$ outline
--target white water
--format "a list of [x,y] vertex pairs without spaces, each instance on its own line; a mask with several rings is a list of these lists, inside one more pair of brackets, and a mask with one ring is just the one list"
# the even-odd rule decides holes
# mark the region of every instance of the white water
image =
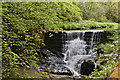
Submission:
[[[95,52],[92,50],[90,49],[87,53],[86,48],[88,46],[92,46],[92,44],[100,41],[99,35],[100,36],[99,32],[101,32],[104,30],[87,30],[83,31],[63,31],[66,32],[68,37],[66,38],[71,39],[73,40],[71,40],[65,41],[68,43],[64,45],[67,46],[67,50],[64,54],[63,52],[64,57],[63,61],[67,64],[63,65],[69,69],[74,73],[74,76],[79,76],[80,74],[81,65],[84,60],[90,58]],[[89,34],[91,37],[89,43],[90,41],[90,45],[87,45],[86,41],[84,40],[85,38],[85,33],[87,32],[92,32],[91,36],[90,34]],[[81,36],[80,34],[82,34],[82,38]],[[75,34],[75,35],[73,34],[74,32]]]

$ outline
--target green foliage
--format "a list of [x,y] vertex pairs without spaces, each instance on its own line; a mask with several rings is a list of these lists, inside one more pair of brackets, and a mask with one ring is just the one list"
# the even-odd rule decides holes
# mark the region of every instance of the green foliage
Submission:
[[[38,61],[42,62],[42,60],[40,60],[44,57],[40,57],[44,54],[39,55],[40,51],[37,50],[39,49],[43,49],[45,45],[44,42],[44,33],[45,31],[53,29],[60,30],[60,28],[56,28],[56,25],[65,21],[71,21],[82,20],[80,10],[77,6],[69,2],[64,2],[66,3],[61,2],[57,3],[58,2],[3,2],[2,5],[2,19],[3,27],[2,25],[3,30],[2,43],[2,48],[3,55],[2,53],[3,63],[3,78],[8,78],[10,77],[10,73],[14,71],[15,73],[18,68],[18,67],[23,65],[22,62],[24,62],[28,64],[29,66],[33,68],[38,66],[37,64],[36,66],[36,61]],[[47,55],[45,58],[46,61],[47,57]],[[35,56],[39,56],[39,58],[37,57]],[[50,28],[47,27],[51,26],[50,27]],[[16,67],[16,70],[13,70],[15,69]],[[14,69],[12,69],[13,67]],[[17,74],[16,76],[18,76]],[[52,37],[52,34],[51,35]]]
[[114,28],[118,27],[118,23],[114,23],[100,22],[92,22],[88,23],[73,23],[69,24],[71,23],[66,23],[58,25],[57,24],[57,28],[62,28],[64,30],[77,30],[75,29],[82,30],[89,29],[102,28],[109,28],[114,27]]
[[85,20],[89,20],[103,22],[118,22],[118,18],[119,20],[118,15],[118,3],[120,2],[87,2],[83,3],[79,2],[74,2],[74,4],[76,4],[81,10],[83,14],[83,15],[82,19]]
[[[107,78],[110,74],[112,70],[115,65],[115,64],[117,61],[120,54],[119,46],[118,41],[119,37],[118,32],[118,30],[113,30],[113,35],[108,38],[113,40],[113,42],[111,42],[104,44],[102,43],[97,46],[97,48],[101,49],[101,50],[105,52],[103,54],[99,54],[99,56],[97,53],[95,54],[94,55],[97,60],[95,63],[96,66],[97,64],[100,68],[99,69],[95,69],[94,73],[93,71],[89,76],[85,76],[83,77],[90,78],[94,78],[92,77],[99,78]],[[103,64],[100,63],[104,62],[103,63]]]
[[118,2],[111,2],[107,3],[107,2],[103,4],[105,4],[104,8],[105,6],[105,15],[108,20],[114,22],[118,22],[118,18],[119,20],[118,15],[118,9],[119,11],[118,6]]
[[[36,60],[37,60],[39,59],[35,57],[38,56],[37,49],[40,48],[40,44],[42,43],[41,40],[43,39],[36,40],[41,36],[36,35],[41,33],[35,33],[37,34],[32,33],[32,35],[27,34],[27,33],[28,32],[24,33],[20,30],[19,29],[17,33],[16,33],[13,31],[4,31],[6,28],[3,27],[3,37],[2,35],[3,39],[2,48],[3,48],[2,50],[3,54],[2,52],[3,60],[3,65],[5,69],[3,70],[7,70],[6,69],[15,67],[16,69],[19,65],[23,65],[22,62],[26,62],[27,63],[31,66],[35,65],[34,66],[34,67],[38,66],[36,64]],[[6,75],[6,71],[3,71],[4,75],[5,74],[4,76],[6,77],[7,73]],[[14,70],[12,69],[11,69],[10,72]],[[35,42],[38,41],[37,43]],[[22,33],[19,33],[20,32]]]
[[[83,29],[90,29],[91,27],[96,28],[103,27],[108,28],[113,26],[116,27],[119,25],[116,23],[100,23],[96,22],[84,23],[74,23],[82,20],[82,18],[87,20],[100,21],[112,21],[117,22],[118,17],[115,15],[117,14],[116,9],[116,4],[112,3],[99,3],[101,4],[95,3],[84,3],[86,4],[80,3],[78,4],[78,5],[72,3],[70,2],[3,2],[2,5],[2,25],[3,23],[2,30],[3,28],[2,35],[2,51],[3,71],[2,69],[3,74],[3,78],[10,78],[11,75],[9,74],[12,72],[17,72],[15,73],[16,75],[14,76],[20,77],[18,71],[21,71],[17,68],[19,68],[19,66],[23,66],[22,62],[24,62],[28,64],[29,66],[33,68],[38,66],[37,64],[36,66],[36,61],[38,61],[42,62],[42,58],[45,58],[43,59],[47,60],[47,56],[42,57],[43,53],[42,55],[41,53],[39,57],[40,50],[39,52],[38,49],[44,49],[45,46],[44,41],[44,34],[46,31],[53,30],[63,30],[78,29],[82,30]],[[104,11],[100,13],[100,12],[102,8],[99,7],[102,5],[104,5],[106,10],[105,13]],[[112,5],[113,6],[108,9],[107,10],[108,5]],[[114,43],[111,43],[114,45],[118,43],[117,41],[114,41]],[[105,46],[105,50],[107,50],[108,52],[107,46]],[[54,36],[52,35],[54,34],[50,34],[50,37]],[[117,35],[113,35],[117,38],[114,38],[114,39],[118,38],[115,36]],[[106,15],[104,17],[103,13],[104,14]],[[113,11],[112,13],[109,12]],[[78,6],[80,4],[82,5]],[[100,9],[100,10],[96,10],[98,9]],[[99,12],[99,15],[96,14],[98,14]],[[97,8],[96,6],[97,4]]]

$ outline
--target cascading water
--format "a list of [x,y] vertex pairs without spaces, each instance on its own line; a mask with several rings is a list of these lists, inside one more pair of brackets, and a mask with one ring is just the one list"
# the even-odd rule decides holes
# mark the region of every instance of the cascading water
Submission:
[[[100,41],[100,35],[98,33],[102,32],[102,30],[97,31],[96,29],[96,31],[94,30],[91,31],[92,30],[87,31],[66,31],[68,40],[70,38],[71,38],[73,39],[69,41],[65,41],[68,43],[64,46],[67,46],[66,49],[67,47],[67,51],[64,53],[62,54],[64,54],[64,58],[63,61],[67,64],[63,65],[68,68],[73,72],[75,76],[79,76],[81,65],[82,61],[83,61],[88,58],[92,56],[90,55],[94,55],[92,54],[95,53],[94,51],[90,49],[87,51],[85,50],[89,47],[92,47],[92,44]],[[85,37],[85,33],[89,33],[88,32],[93,34],[88,35],[90,36],[85,38],[83,37]],[[86,41],[85,40],[86,38],[88,40]],[[87,42],[88,42],[88,44],[86,43]]]
[[[61,57],[56,59],[57,62],[56,63],[58,69],[59,65],[62,65],[67,68],[72,72],[74,73],[74,76],[78,76],[80,75],[81,65],[84,60],[91,58],[94,53],[96,53],[96,51],[91,49],[91,47],[95,47],[96,46],[92,44],[94,44],[101,41],[101,37],[102,37],[103,30],[86,30],[82,31],[62,31],[59,36],[59,38],[59,39],[56,36],[57,36],[59,35],[54,35],[53,38],[48,39],[47,37],[46,39],[46,43],[50,49],[52,52],[53,50],[53,53],[59,54],[63,54],[64,56],[62,59]],[[57,38],[55,41],[55,36]],[[65,64],[60,64],[63,62]],[[50,40],[53,42],[49,42]],[[47,42],[48,42],[50,43],[48,44]],[[61,45],[60,46],[60,47],[57,46]],[[61,40],[59,41],[57,40]],[[54,45],[53,43],[54,41]]]

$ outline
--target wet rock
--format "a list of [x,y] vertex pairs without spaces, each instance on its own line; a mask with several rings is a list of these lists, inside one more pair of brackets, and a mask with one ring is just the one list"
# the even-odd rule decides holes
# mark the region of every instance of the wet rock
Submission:
[[[50,51],[41,50],[43,51],[41,51],[43,55],[44,53],[47,57],[47,59],[46,61],[43,57],[42,60],[43,63],[41,67],[41,64],[40,67],[38,69],[40,72],[41,70],[44,71],[48,70],[49,71],[50,69],[51,72],[50,73],[54,74],[63,75],[67,75],[71,76],[72,74],[72,73],[69,69],[62,65],[64,64],[64,63],[62,59],[64,58],[58,57],[59,56],[55,54]],[[46,55],[46,53],[47,53],[47,54]],[[47,64],[46,65],[46,63],[47,63]],[[45,68],[42,68],[43,67]]]
[[87,75],[91,74],[92,70],[93,72],[95,67],[94,63],[94,61],[93,63],[90,59],[89,61],[86,62],[85,60],[85,62],[81,64],[81,72],[79,72],[83,75]]
[[67,75],[72,76],[72,72],[67,68],[61,65],[62,66],[57,66],[51,69],[51,73],[61,75]]

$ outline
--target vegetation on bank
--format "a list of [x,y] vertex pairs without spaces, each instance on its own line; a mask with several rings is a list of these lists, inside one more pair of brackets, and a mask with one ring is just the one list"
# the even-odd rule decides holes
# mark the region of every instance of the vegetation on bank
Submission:
[[[21,77],[18,72],[20,71],[19,66],[24,67],[26,67],[25,64],[29,66],[31,68],[36,69],[37,66],[38,68],[38,63],[36,62],[39,62],[39,66],[43,66],[42,65],[42,64],[46,64],[48,54],[46,53],[42,53],[43,48],[47,51],[46,47],[44,43],[44,34],[46,31],[53,30],[68,30],[72,29],[76,30],[96,28],[107,28],[112,29],[109,27],[117,27],[118,23],[116,23],[118,18],[116,15],[117,14],[116,10],[117,8],[116,7],[117,3],[90,3],[82,3],[62,2],[3,2],[2,5],[2,55],[2,68],[3,78],[11,78],[10,73],[12,72],[16,72],[14,76]],[[113,43],[108,43],[109,45],[108,47],[107,44],[101,44],[101,48],[109,52],[106,54],[112,54],[115,52],[115,56],[118,52],[115,51],[117,48],[117,43],[111,42]],[[103,14],[96,15],[100,12],[96,12],[93,10],[97,10],[96,6],[90,6],[94,4],[95,4],[100,8],[97,8],[101,10],[101,4],[105,6],[106,7],[103,11],[106,15]],[[111,55],[110,62],[106,63],[106,67],[101,70],[105,72],[105,71],[109,72],[111,71],[108,71],[107,64],[112,65],[116,60],[112,59],[113,58]],[[114,42],[118,40],[117,34],[118,36],[118,32],[114,34],[113,33],[113,37],[110,37],[114,39]],[[96,73],[100,71],[95,71],[91,77],[98,76],[102,76],[101,71],[99,75]],[[101,56],[102,58],[103,53],[102,55],[98,56],[100,62],[101,60],[102,62]],[[90,22],[85,22],[82,20],[90,20]],[[113,12],[109,12],[109,10],[113,10]],[[112,64],[112,60],[115,60]],[[101,15],[103,17],[105,18],[101,18]],[[94,22],[96,21],[101,21],[99,22]],[[108,10],[107,7],[108,7],[110,8]],[[83,9],[82,5],[84,5]],[[98,63],[95,64],[99,64],[99,61]],[[90,16],[88,15],[91,14]],[[113,65],[111,68],[112,69]]]
[[97,66],[99,66],[99,68],[95,69],[94,70],[91,74],[88,75],[90,76],[81,75],[81,77],[86,78],[108,78],[111,73],[112,69],[115,67],[116,63],[118,60],[120,56],[119,57],[120,53],[119,44],[120,46],[119,41],[120,34],[119,36],[120,32],[117,30],[113,30],[111,31],[107,30],[113,35],[108,36],[108,37],[110,41],[107,43],[103,44],[103,43],[96,45],[96,48],[93,49],[101,49],[102,52],[101,52],[94,54],[95,59],[97,60],[94,64]]
[[119,12],[118,8],[118,4],[120,4],[119,2],[87,2],[83,3],[79,2],[73,2],[74,4],[78,6],[81,10],[83,14],[83,15],[82,19],[85,20],[95,21],[102,22],[117,22],[117,24],[120,20],[118,16],[118,10]]
[[[83,30],[92,29],[105,28],[113,28],[117,29],[118,27],[118,23],[114,23],[102,22],[87,22],[89,23],[84,22],[86,23],[82,22],[80,23],[64,23],[54,26],[48,26],[46,27],[50,30]],[[56,28],[56,26],[57,26],[57,27]]]
[[[67,20],[69,21],[69,20],[73,21],[73,19],[76,20],[82,20],[81,16],[82,14],[77,6],[71,3],[67,2],[63,3],[51,2],[3,2],[2,5],[2,25],[3,23],[2,30],[2,64],[3,68],[2,72],[3,74],[3,78],[8,78],[10,77],[10,73],[14,71],[15,72],[19,71],[18,66],[26,67],[25,64],[32,68],[34,68],[38,67],[37,62],[39,62],[39,66],[41,66],[46,63],[43,61],[47,61],[47,52],[46,54],[41,52],[45,47],[44,40],[44,32],[48,31],[47,30],[46,26],[48,25],[50,26],[55,25],[59,23],[62,23]],[[16,76],[19,77],[20,77],[18,72],[18,75],[16,72]],[[12,69],[13,68],[15,69]]]

